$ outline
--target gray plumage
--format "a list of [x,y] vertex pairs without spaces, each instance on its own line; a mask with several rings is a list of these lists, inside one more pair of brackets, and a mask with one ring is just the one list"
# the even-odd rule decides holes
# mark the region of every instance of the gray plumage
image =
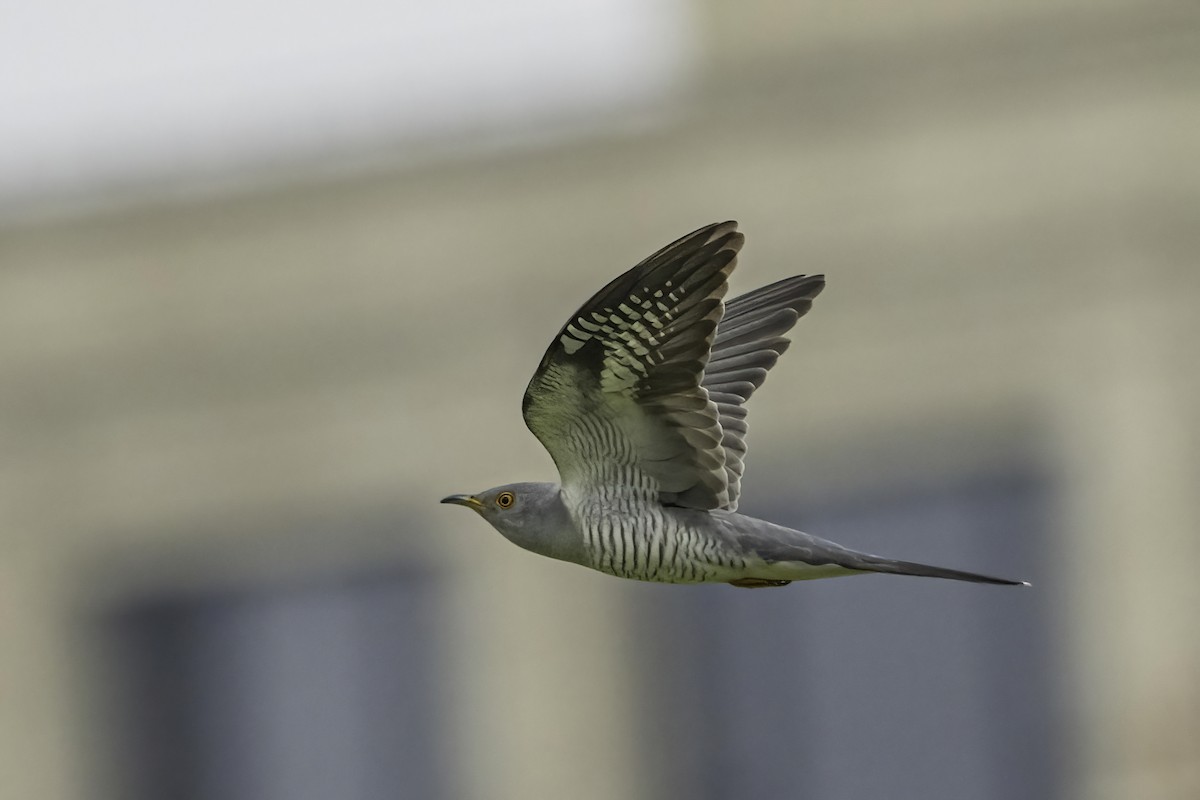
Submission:
[[790,344],[786,336],[826,283],[822,275],[791,277],[723,303],[728,281],[744,239],[733,221],[707,226],[670,244],[605,286],[571,317],[551,343],[528,386],[522,403],[525,422],[553,457],[562,483],[523,483],[500,486],[475,495],[452,495],[441,501],[472,507],[509,540],[530,551],[625,578],[675,583],[723,582],[745,587],[778,586],[797,580],[877,572],[1013,585],[1020,582],[859,553],[814,536],[737,513],[746,449],[746,403]]

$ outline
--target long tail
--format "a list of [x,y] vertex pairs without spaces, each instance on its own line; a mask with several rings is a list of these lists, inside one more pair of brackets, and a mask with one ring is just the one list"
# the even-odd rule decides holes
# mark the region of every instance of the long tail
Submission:
[[849,568],[881,573],[939,578],[980,583],[1003,585],[1020,585],[1029,586],[1029,582],[999,578],[970,572],[938,567],[919,563],[888,559],[866,554],[855,554],[855,558],[843,565]]
[[[776,585],[776,581],[800,580],[866,572],[885,573],[947,579],[1001,585],[1030,585],[1024,581],[1012,580],[918,563],[891,559],[857,551],[803,532],[735,513],[726,515],[707,515],[702,519],[720,524],[723,537],[752,559],[762,559],[769,567],[764,575],[748,575],[746,580],[734,584],[747,586]],[[789,564],[796,567],[794,572],[788,568]]]

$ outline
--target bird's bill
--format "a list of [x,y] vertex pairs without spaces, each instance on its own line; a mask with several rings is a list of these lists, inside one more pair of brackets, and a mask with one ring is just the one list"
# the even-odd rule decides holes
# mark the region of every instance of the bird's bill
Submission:
[[483,508],[483,503],[473,495],[455,494],[443,498],[440,502],[444,504],[455,504],[463,506],[479,511]]

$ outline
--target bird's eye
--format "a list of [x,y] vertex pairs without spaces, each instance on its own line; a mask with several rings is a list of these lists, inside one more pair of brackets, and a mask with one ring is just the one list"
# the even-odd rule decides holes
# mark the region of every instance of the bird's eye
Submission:
[[502,509],[507,509],[512,507],[515,502],[515,496],[512,492],[506,491],[497,495],[495,503]]

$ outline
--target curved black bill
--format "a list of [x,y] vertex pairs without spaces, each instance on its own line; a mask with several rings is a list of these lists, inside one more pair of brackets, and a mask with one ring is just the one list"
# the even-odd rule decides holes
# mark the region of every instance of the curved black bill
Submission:
[[443,498],[439,503],[446,504],[454,504],[476,509],[480,508],[482,504],[474,496],[462,494],[455,494]]

